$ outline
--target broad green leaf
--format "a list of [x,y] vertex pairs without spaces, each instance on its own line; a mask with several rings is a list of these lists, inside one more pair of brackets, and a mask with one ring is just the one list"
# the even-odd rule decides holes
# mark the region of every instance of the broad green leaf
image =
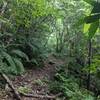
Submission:
[[91,24],[84,24],[84,33],[87,33],[89,28]]
[[96,2],[97,1],[89,0],[82,0],[88,3],[89,4],[94,6],[94,5]]
[[97,30],[99,26],[99,20],[95,22],[94,22],[90,25],[89,32],[88,34],[90,39],[93,37]]
[[94,15],[93,15],[85,17],[85,19],[84,19],[86,23],[92,23],[98,20],[99,18],[100,20],[100,14],[96,14]]
[[95,3],[95,4],[91,12],[92,14],[95,13],[100,13],[100,3]]

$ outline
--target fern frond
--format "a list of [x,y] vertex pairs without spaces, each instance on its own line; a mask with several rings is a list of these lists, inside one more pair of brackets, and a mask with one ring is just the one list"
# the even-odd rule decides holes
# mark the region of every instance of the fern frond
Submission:
[[17,58],[13,58],[14,61],[16,66],[17,74],[23,74],[21,73],[25,72],[25,70],[23,65],[21,61]]
[[29,59],[27,55],[23,52],[20,50],[12,50],[11,53],[18,56],[18,57],[25,58],[28,62],[29,60]]
[[7,59],[6,60],[13,69],[16,69],[16,66],[12,57],[7,53],[2,51],[1,53],[2,53],[3,58]]

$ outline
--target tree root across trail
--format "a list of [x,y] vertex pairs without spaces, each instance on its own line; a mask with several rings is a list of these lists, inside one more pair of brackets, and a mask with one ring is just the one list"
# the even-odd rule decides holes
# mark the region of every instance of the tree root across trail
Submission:
[[11,89],[14,94],[14,96],[15,96],[17,100],[21,100],[20,94],[16,91],[12,83],[6,75],[1,73],[1,75],[7,83]]
[[45,99],[43,98],[52,99],[56,99],[59,95],[60,97],[61,93],[55,95],[49,96],[50,95],[45,95],[31,94],[23,94],[18,92],[14,87],[12,83],[9,79],[5,74],[1,74],[2,76],[5,80],[11,89],[13,94],[15,95],[13,96],[17,99],[15,100],[22,100],[21,97],[22,96],[36,98],[40,98]]

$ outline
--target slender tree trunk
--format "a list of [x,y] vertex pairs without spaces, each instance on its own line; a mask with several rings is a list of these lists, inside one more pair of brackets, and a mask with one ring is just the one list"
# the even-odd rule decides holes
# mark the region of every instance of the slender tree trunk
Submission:
[[89,91],[90,87],[90,83],[91,79],[90,70],[91,63],[92,51],[92,41],[93,40],[89,39],[89,44],[88,48],[89,46],[88,51],[88,65],[89,69],[87,79],[87,88]]

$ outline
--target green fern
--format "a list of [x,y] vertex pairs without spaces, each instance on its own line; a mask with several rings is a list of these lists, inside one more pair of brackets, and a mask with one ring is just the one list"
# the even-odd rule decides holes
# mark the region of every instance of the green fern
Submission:
[[13,69],[16,69],[16,66],[11,56],[7,53],[2,51],[1,53],[4,58],[9,64]]
[[[5,51],[1,50],[0,55],[0,72],[8,73],[12,74],[10,73],[17,74],[21,74],[25,71],[24,68],[23,64],[21,60],[21,56],[22,57],[27,59],[28,60],[27,54],[26,56],[23,52],[22,52],[18,50],[16,50],[12,53],[14,55],[11,55],[11,53],[9,53]],[[14,56],[15,53],[17,56]],[[20,56],[20,57],[16,57],[19,56]]]
[[16,66],[17,74],[23,74],[25,72],[24,67],[21,61],[17,58],[13,58],[14,61]]
[[27,55],[23,52],[20,50],[12,50],[11,53],[18,56],[22,58],[25,58],[28,62],[29,60],[29,59]]

